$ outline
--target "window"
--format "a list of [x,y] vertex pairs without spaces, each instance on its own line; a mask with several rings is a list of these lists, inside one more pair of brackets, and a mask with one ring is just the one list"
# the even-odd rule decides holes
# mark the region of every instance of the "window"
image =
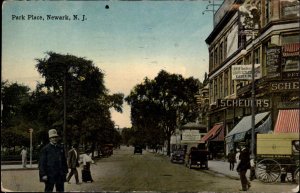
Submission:
[[217,77],[215,80],[214,78],[214,100],[213,98],[214,102],[216,101],[218,97],[217,98],[218,94],[218,83],[217,79],[218,81]]
[[255,64],[260,64],[260,48],[257,48],[254,53],[254,60]]
[[271,7],[271,2],[268,0],[266,0],[265,3],[265,12],[266,22],[267,24],[270,20],[271,14],[271,9],[270,5]]
[[248,65],[251,64],[251,55],[249,54],[245,56],[244,65]]
[[300,34],[292,34],[288,35],[283,35],[282,38],[282,45],[293,43],[299,42],[299,38]]
[[290,57],[284,60],[284,64],[282,65],[284,65],[283,70],[285,72],[295,71],[299,71],[300,69],[299,64],[300,66],[299,58],[297,57]]
[[281,17],[284,18],[293,18],[298,17],[300,16],[299,11],[300,5],[299,7],[300,3],[296,1],[298,0],[291,0],[287,1],[281,1],[281,9],[280,7],[281,13]]
[[299,36],[300,34],[289,34],[291,35],[286,35],[282,36],[282,68],[283,72],[288,72],[299,71],[300,69],[299,65],[300,65],[299,59],[300,49]]
[[220,48],[219,55],[220,57],[218,58],[220,58],[219,62],[222,63],[223,61],[223,41],[220,45],[220,46],[219,50]]
[[215,69],[218,65],[218,48],[215,49],[214,58],[214,67]]
[[213,57],[213,51],[210,52],[209,63],[209,71],[211,72],[213,69],[213,65],[214,67],[213,63],[214,63],[213,59],[214,55]]
[[223,96],[223,74],[221,74],[219,78],[219,98],[222,98]]
[[224,41],[224,59],[228,58],[227,57],[227,36]]
[[228,96],[228,71],[225,71],[224,74],[224,97]]
[[232,76],[231,67],[230,70],[229,74],[230,78],[230,81],[229,79],[230,85],[230,94],[233,94],[234,92],[234,80],[232,80]]
[[209,84],[209,89],[210,89],[209,94],[210,98],[209,96],[210,99],[211,104],[214,100],[213,97],[213,82],[212,80]]

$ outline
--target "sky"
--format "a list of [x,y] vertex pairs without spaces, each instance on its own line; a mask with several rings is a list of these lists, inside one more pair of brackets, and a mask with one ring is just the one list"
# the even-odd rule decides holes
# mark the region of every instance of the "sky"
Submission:
[[[104,82],[110,94],[123,93],[127,96],[135,85],[142,83],[145,77],[152,79],[156,77],[159,71],[164,70],[170,73],[181,74],[184,78],[193,77],[203,81],[205,72],[208,72],[208,49],[205,40],[213,29],[213,19],[212,12],[208,11],[202,14],[210,2],[206,0],[186,1],[111,1],[8,1],[2,4],[2,80],[7,80],[12,83],[16,82],[28,86],[34,91],[37,82],[43,82],[43,78],[39,74],[35,68],[37,58],[45,58],[46,52],[51,51],[62,54],[69,54],[92,60],[105,74]],[[131,127],[130,118],[130,107],[124,102],[122,114],[112,110],[112,120],[120,127]],[[71,20],[48,20],[48,15],[55,16],[66,16]],[[76,14],[80,20],[73,19]],[[109,9],[105,9],[105,5],[109,5]],[[41,20],[32,18],[43,18]],[[83,15],[85,20],[82,21]]]

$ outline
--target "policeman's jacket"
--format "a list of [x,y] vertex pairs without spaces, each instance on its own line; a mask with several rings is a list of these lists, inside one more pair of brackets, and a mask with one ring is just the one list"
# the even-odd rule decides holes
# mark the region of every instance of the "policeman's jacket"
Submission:
[[48,182],[53,183],[57,182],[58,181],[66,181],[66,174],[68,173],[68,169],[67,162],[64,149],[63,146],[58,144],[56,145],[49,143],[42,149],[39,162],[39,171],[40,181],[44,181],[42,179],[43,175],[48,177]]

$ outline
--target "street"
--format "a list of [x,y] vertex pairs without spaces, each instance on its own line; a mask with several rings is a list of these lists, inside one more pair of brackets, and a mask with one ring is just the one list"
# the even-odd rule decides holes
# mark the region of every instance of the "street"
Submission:
[[[238,192],[240,188],[240,181],[213,172],[209,170],[199,169],[189,169],[182,164],[172,164],[167,156],[146,151],[143,151],[143,155],[137,154],[133,155],[133,148],[122,146],[121,149],[117,149],[111,157],[98,160],[91,167],[94,183],[83,183],[76,186],[74,176],[71,180],[71,184],[65,184],[65,191],[119,191],[123,192],[128,191],[152,191],[169,192],[173,191],[180,192],[199,192],[203,191],[224,192]],[[7,188],[16,191],[43,191],[44,184],[39,182],[38,170],[16,170],[12,171],[2,171],[1,174],[3,185]],[[252,188],[247,192],[291,192],[291,188],[295,187],[295,184],[284,184],[280,183],[272,184],[265,184],[256,180],[252,182]],[[81,182],[81,168],[78,168],[79,176]]]

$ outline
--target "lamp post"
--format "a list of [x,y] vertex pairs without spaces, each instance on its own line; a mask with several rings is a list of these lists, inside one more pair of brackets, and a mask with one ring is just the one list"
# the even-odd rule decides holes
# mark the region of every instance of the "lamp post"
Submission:
[[65,152],[66,154],[67,152],[67,143],[66,134],[67,118],[67,74],[70,73],[74,73],[75,68],[71,66],[71,67],[66,66],[64,73],[63,88],[63,141]]
[[67,152],[66,149],[67,151],[66,144],[66,79],[67,69],[64,74],[63,90],[63,141],[65,152]]
[[32,149],[33,151],[32,142],[32,137],[33,129],[31,128],[29,129],[30,139],[30,168],[32,168]]
[[252,104],[251,107],[251,159],[255,160],[255,155],[254,151],[255,147],[255,76],[255,72],[254,55],[254,29],[252,32],[252,41],[253,45],[252,46],[253,50],[252,58],[253,56],[252,65],[252,79],[251,96],[252,101],[251,104]]

